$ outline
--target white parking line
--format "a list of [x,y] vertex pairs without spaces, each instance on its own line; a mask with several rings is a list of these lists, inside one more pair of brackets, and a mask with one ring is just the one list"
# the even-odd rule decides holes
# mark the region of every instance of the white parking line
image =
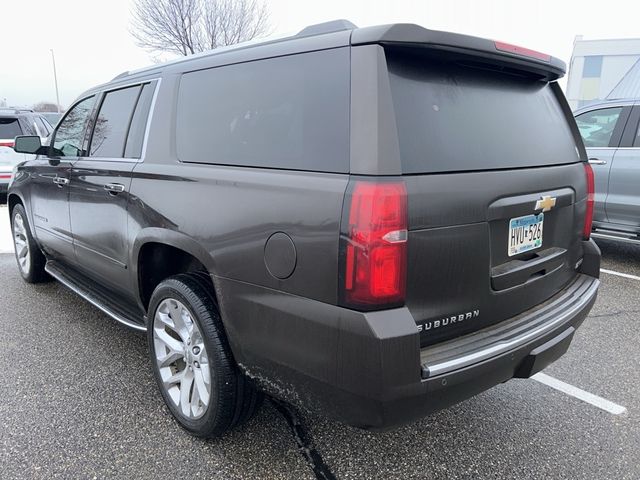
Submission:
[[13,253],[13,246],[9,218],[7,210],[5,204],[0,207],[0,253]]
[[600,268],[600,273],[604,273],[621,277],[640,281],[640,276],[637,276],[629,274],[614,271]]
[[628,412],[626,408],[596,395],[590,393],[545,374],[540,372],[530,378],[550,387],[567,394],[601,409],[615,415],[619,415]]

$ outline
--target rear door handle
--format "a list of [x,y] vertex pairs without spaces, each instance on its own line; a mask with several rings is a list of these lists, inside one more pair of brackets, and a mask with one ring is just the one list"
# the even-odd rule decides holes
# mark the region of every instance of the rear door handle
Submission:
[[589,158],[588,161],[590,164],[597,165],[606,165],[607,163],[607,161],[598,159],[599,158],[591,157],[593,158]]
[[53,182],[59,186],[60,188],[69,184],[69,180],[68,178],[60,177],[57,176],[53,178]]
[[123,192],[125,189],[124,185],[116,183],[110,183],[104,185],[104,189],[110,193],[115,194]]

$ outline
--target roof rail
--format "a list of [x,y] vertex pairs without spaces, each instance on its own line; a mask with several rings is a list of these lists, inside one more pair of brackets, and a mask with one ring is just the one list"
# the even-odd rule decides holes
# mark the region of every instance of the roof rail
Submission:
[[294,35],[287,34],[270,36],[266,38],[257,38],[252,40],[201,52],[192,55],[184,56],[154,65],[150,66],[123,72],[112,79],[112,81],[132,75],[150,72],[197,58],[206,57],[232,51],[251,47],[261,45],[271,44],[294,39],[301,37],[306,37],[338,32],[343,31],[350,31],[358,27],[348,20],[340,19],[308,26],[302,29],[301,31]]
[[343,19],[339,19],[322,23],[311,25],[304,28],[294,36],[299,37],[312,36],[356,29],[358,27],[348,20]]
[[15,113],[13,114],[26,113],[31,113],[35,111],[32,109],[27,108],[11,107],[0,107],[0,111],[7,111]]

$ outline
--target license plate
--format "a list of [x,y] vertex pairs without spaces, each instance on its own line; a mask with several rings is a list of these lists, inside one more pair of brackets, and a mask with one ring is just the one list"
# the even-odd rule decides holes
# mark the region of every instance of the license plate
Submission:
[[508,256],[513,256],[541,247],[543,239],[543,229],[544,213],[536,215],[528,215],[510,219],[508,237]]

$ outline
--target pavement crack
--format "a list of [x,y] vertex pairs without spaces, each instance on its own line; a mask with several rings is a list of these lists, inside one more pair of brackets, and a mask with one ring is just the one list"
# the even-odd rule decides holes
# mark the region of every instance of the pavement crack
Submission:
[[291,406],[283,402],[273,398],[269,398],[276,410],[283,416],[290,428],[299,451],[312,469],[315,475],[318,480],[337,480],[337,478],[331,471],[319,452],[315,447],[309,433],[295,409]]
[[640,313],[640,310],[636,309],[630,309],[626,310],[624,309],[622,310],[618,310],[616,311],[599,314],[589,314],[590,319],[591,318],[599,318],[615,316],[622,314],[633,314]]

